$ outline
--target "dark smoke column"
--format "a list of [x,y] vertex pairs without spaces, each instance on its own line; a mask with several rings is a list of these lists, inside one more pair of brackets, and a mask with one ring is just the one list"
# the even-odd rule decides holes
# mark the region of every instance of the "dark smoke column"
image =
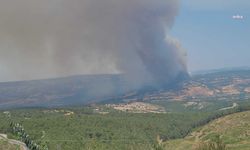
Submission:
[[0,64],[1,80],[16,80],[46,78],[72,75],[77,74],[84,74],[123,73],[131,85],[136,87],[151,83],[158,85],[164,85],[173,81],[181,74],[187,74],[186,59],[186,54],[181,47],[178,41],[171,38],[167,34],[171,28],[178,13],[179,4],[178,0],[42,0],[38,1],[30,0],[2,0],[0,3],[0,20],[1,24],[0,29]]
[[133,68],[133,70],[139,70],[139,72],[133,71],[127,71],[127,73],[131,73],[137,77],[138,76],[140,77],[136,80],[145,79],[145,82],[151,82],[157,86],[165,86],[176,81],[182,80],[188,78],[188,73],[186,63],[186,54],[185,50],[181,47],[180,43],[176,40],[167,35],[173,24],[176,16],[178,12],[178,1],[169,0],[143,1],[138,0],[136,1],[142,5],[139,5],[129,13],[130,15],[125,18],[130,18],[128,21],[132,27],[126,30],[127,35],[130,39],[130,45],[133,45],[132,49],[133,49],[134,54],[138,56],[138,58],[142,64],[137,68]]

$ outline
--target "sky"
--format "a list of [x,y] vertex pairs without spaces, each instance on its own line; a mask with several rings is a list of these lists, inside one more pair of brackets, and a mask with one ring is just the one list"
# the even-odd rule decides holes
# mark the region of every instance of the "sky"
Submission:
[[[171,31],[171,35],[178,39],[182,44],[182,46],[186,49],[188,57],[188,67],[190,72],[194,71],[214,69],[240,67],[250,67],[250,1],[248,0],[185,0],[181,1],[180,11],[172,30]],[[245,17],[242,19],[232,19],[236,14]]]

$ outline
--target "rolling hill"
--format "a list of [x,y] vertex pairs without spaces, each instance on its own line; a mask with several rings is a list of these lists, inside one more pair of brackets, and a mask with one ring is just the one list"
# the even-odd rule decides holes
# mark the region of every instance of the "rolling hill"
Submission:
[[[117,75],[84,75],[82,76],[74,76],[62,78],[41,80],[26,81],[12,82],[0,83],[0,108],[19,107],[31,107],[62,106],[83,104],[87,104],[103,100],[122,94],[122,92],[128,90],[127,84],[123,81],[121,76]],[[116,85],[116,88],[113,86]]]
[[187,80],[182,80],[174,82],[174,83],[163,88],[157,88],[147,87],[139,90],[137,89],[132,89],[122,75],[90,75],[74,76],[62,78],[42,80],[26,81],[12,82],[0,83],[0,108],[33,107],[50,107],[67,106],[92,104],[100,102],[105,103],[115,103],[137,101],[151,102],[170,101],[190,101],[194,102],[212,100],[222,100],[233,99],[235,100],[250,99],[250,70],[231,70],[229,71],[215,72],[204,74],[200,74],[192,76]]

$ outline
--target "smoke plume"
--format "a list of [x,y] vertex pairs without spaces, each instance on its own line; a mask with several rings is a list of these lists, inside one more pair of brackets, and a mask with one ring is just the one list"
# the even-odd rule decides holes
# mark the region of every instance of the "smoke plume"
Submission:
[[166,83],[175,78],[178,74],[186,72],[186,54],[182,49],[178,41],[166,35],[171,28],[178,11],[178,0],[0,0],[0,81],[15,80],[24,80],[65,76],[77,74],[103,74],[124,73],[129,81],[136,84],[142,84],[148,81],[158,83]]

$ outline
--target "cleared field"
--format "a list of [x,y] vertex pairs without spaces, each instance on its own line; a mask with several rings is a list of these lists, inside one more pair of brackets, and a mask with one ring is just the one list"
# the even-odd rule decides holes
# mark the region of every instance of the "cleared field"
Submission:
[[243,112],[230,115],[215,120],[208,124],[203,127],[197,129],[184,139],[172,140],[168,141],[163,144],[166,150],[199,150],[202,148],[199,148],[202,144],[215,141],[216,139],[218,140],[225,145],[227,150],[249,150],[250,148],[250,111],[246,111],[248,112]]
[[124,111],[124,112],[141,113],[166,113],[164,108],[160,106],[156,105],[148,104],[150,103],[136,102],[132,102],[134,103],[120,104],[107,104],[106,106],[110,107],[116,110]]

